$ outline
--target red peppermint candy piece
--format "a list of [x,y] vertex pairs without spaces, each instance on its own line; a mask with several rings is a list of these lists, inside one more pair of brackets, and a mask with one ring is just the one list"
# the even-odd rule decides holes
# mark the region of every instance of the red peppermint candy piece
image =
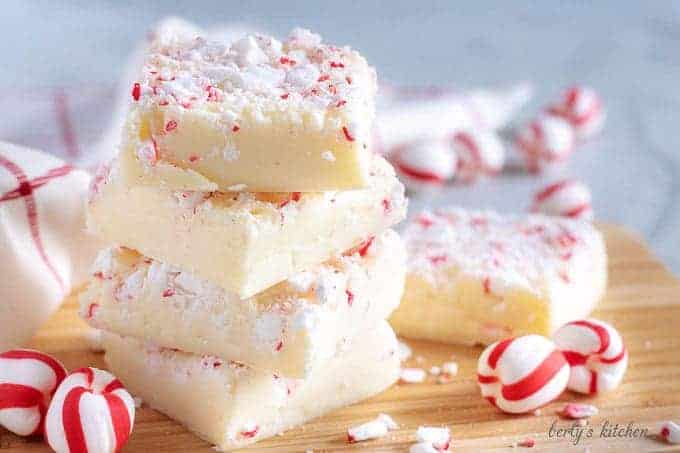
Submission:
[[49,355],[31,349],[16,349],[0,353],[0,425],[14,433],[22,436],[42,434],[44,419],[51,398],[58,386],[66,376],[66,371],[61,363]]
[[135,408],[133,399],[119,380],[109,373],[100,369],[87,367],[76,371],[67,376],[58,388],[49,407],[45,423],[46,441],[58,453],[111,453],[120,451],[128,439],[133,427],[135,412]]
[[574,130],[578,140],[585,140],[595,135],[601,131],[605,122],[606,114],[601,98],[596,91],[589,87],[581,86],[575,86],[568,89],[564,92],[560,101],[548,108],[548,112],[553,115],[559,116],[569,122]]
[[569,366],[564,356],[549,339],[538,335],[528,335],[520,337],[507,339],[489,345],[483,352],[478,361],[478,382],[483,397],[502,411],[510,413],[523,413],[530,412],[558,398],[565,389],[569,378]]
[[628,355],[621,336],[615,328],[604,322],[594,319],[572,321],[556,331],[553,338],[557,346],[563,353],[569,363],[571,370],[568,385],[569,389],[580,393],[591,394],[612,390],[619,385],[626,371],[628,360]]

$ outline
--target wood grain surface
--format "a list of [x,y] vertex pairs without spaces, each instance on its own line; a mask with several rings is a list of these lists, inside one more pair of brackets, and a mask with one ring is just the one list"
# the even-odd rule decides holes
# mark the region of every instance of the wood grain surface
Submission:
[[[476,360],[482,349],[409,341],[415,353],[407,365],[427,368],[451,360],[457,361],[461,369],[451,384],[437,384],[432,376],[423,384],[398,384],[372,399],[337,411],[284,434],[255,444],[248,451],[277,452],[372,451],[377,452],[408,451],[418,425],[449,426],[453,435],[452,450],[459,452],[500,451],[512,449],[512,445],[527,438],[534,438],[537,444],[530,451],[680,451],[680,446],[665,445],[656,435],[661,422],[670,418],[680,423],[680,282],[654,257],[637,237],[619,227],[601,226],[606,236],[610,260],[610,281],[607,296],[593,316],[614,324],[623,335],[630,354],[630,365],[622,385],[612,393],[593,398],[567,392],[557,401],[544,408],[536,415],[511,416],[500,413],[480,397],[476,382]],[[87,365],[103,367],[102,353],[93,352],[92,334],[77,315],[73,296],[34,339],[33,347],[54,353],[70,369]],[[138,411],[133,434],[124,452],[213,452],[211,446],[160,413],[144,407]],[[571,423],[556,416],[555,412],[568,401],[581,401],[596,405],[601,412],[590,420],[579,441],[569,435],[559,438],[550,435],[551,424],[568,429]],[[380,412],[389,413],[400,425],[400,429],[379,440],[350,445],[346,443],[346,427],[374,418]],[[38,439],[20,439],[0,429],[0,452],[40,452],[49,450]],[[637,436],[602,437],[602,428],[616,423],[625,428],[630,422],[634,428],[649,430],[646,435]],[[592,428],[592,437],[585,438],[588,428]]]

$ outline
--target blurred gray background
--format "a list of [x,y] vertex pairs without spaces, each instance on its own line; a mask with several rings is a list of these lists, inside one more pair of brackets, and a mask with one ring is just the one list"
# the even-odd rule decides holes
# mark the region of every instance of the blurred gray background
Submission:
[[[596,216],[601,220],[621,223],[642,234],[677,274],[680,269],[680,2],[588,2],[582,1],[508,2],[360,1],[327,2],[301,1],[70,1],[3,1],[0,16],[0,54],[3,60],[0,75],[0,99],[25,97],[40,90],[61,87],[78,90],[95,84],[114,87],[128,55],[154,21],[173,13],[204,25],[237,22],[284,36],[293,26],[304,26],[321,33],[327,41],[351,45],[360,50],[377,69],[382,80],[411,85],[451,85],[458,88],[503,87],[519,81],[532,81],[537,97],[525,113],[528,117],[572,83],[585,83],[601,92],[608,110],[608,121],[601,137],[578,150],[565,173],[583,180],[593,188]],[[463,189],[453,189],[415,200],[414,210],[425,204],[457,203],[469,206],[492,207],[506,212],[526,210],[533,191],[546,181],[511,175]]]

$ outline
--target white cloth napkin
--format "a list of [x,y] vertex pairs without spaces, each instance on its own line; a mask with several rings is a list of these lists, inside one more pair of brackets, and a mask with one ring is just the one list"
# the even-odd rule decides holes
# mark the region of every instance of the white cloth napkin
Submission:
[[84,234],[85,207],[89,176],[86,172],[74,168],[55,156],[0,141],[0,273],[2,280],[0,287],[0,351],[25,343],[59,305],[62,299],[77,284],[83,282],[98,245],[95,239]]

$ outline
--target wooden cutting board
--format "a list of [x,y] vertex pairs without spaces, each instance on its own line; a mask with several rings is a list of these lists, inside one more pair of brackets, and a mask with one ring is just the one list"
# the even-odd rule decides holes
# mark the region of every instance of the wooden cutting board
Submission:
[[[460,365],[460,372],[451,384],[436,384],[433,377],[423,384],[397,384],[382,394],[367,401],[339,410],[287,433],[258,443],[248,450],[265,452],[344,451],[407,451],[414,440],[414,432],[419,425],[448,426],[453,431],[453,451],[501,451],[526,438],[535,438],[536,445],[532,451],[591,451],[680,451],[656,438],[660,423],[671,418],[680,423],[680,283],[649,251],[638,238],[619,227],[603,226],[610,257],[610,282],[607,295],[594,316],[612,323],[622,332],[630,354],[630,365],[623,383],[615,392],[595,398],[580,396],[567,392],[556,402],[542,409],[539,415],[509,416],[500,413],[479,396],[476,380],[476,360],[482,349],[409,341],[415,353],[408,365],[426,368],[453,359]],[[75,301],[70,297],[63,307],[35,338],[33,347],[54,353],[70,369],[88,365],[103,367],[102,353],[90,352],[91,342],[87,327],[77,318]],[[211,446],[163,415],[143,406],[138,412],[133,433],[125,452],[161,452],[212,451]],[[588,422],[593,434],[590,439],[582,438],[575,447],[573,438],[557,438],[549,434],[551,424],[557,421],[557,427],[568,428],[571,424],[554,414],[567,401],[581,401],[596,405],[601,412]],[[345,440],[347,427],[373,418],[380,412],[389,413],[402,427],[383,439],[350,445]],[[39,440],[25,440],[0,430],[0,452],[48,451]],[[602,437],[602,428],[617,423],[624,428],[630,422],[633,428],[649,432],[617,437]]]

